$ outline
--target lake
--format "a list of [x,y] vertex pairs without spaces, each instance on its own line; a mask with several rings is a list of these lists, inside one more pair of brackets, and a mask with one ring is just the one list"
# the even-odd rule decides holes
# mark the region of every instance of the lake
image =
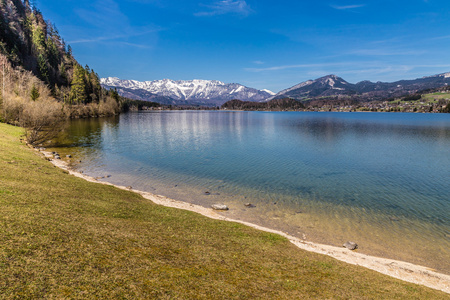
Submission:
[[[71,121],[68,131],[70,138],[63,142],[59,152],[72,155],[71,167],[93,177],[112,176],[101,180],[209,207],[213,203],[223,203],[231,207],[224,215],[280,230],[310,241],[339,246],[349,240],[357,242],[361,253],[407,261],[450,274],[450,114],[354,113],[195,111],[129,112],[113,118],[80,120]],[[256,207],[246,207],[245,203],[251,203]]]

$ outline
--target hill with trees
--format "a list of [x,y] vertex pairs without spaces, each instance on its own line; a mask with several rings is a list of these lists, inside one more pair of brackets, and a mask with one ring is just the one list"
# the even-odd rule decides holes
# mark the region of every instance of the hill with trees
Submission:
[[[27,141],[32,144],[38,144],[48,140],[62,130],[62,125],[67,118],[107,116],[116,114],[131,107],[140,105],[130,100],[120,96],[116,90],[107,90],[101,87],[99,75],[88,66],[81,66],[74,57],[71,48],[60,35],[56,25],[45,19],[41,12],[27,0],[1,0],[0,5],[0,121],[22,126],[27,129]],[[150,102],[149,106],[159,106]]]
[[342,78],[335,75],[329,75],[313,80],[306,81],[279,92],[268,100],[287,97],[302,101],[320,100],[326,98],[330,99],[334,98],[339,100],[345,98],[360,102],[377,101],[383,101],[389,98],[396,98],[414,94],[427,89],[434,89],[448,86],[450,83],[450,73],[444,73],[411,80],[402,80],[394,82],[377,82],[363,81],[353,84],[346,81]]
[[301,102],[290,98],[284,98],[282,99],[277,99],[271,100],[267,102],[262,102],[242,101],[237,99],[231,100],[225,103],[221,107],[221,109],[234,110],[254,110],[271,111],[294,110],[304,109],[305,107]]

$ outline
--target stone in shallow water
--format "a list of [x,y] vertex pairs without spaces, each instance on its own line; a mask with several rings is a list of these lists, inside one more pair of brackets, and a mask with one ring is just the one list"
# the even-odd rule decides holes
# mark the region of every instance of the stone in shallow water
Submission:
[[214,204],[210,206],[215,210],[227,210],[229,209],[226,205],[222,204]]
[[354,250],[358,248],[358,245],[354,242],[348,241],[344,243],[343,246],[344,247],[350,250]]

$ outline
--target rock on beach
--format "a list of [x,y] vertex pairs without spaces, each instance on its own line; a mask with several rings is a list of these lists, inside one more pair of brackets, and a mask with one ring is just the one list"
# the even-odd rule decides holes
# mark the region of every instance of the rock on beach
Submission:
[[222,204],[214,204],[210,206],[215,210],[229,210],[229,209],[226,205]]
[[358,248],[358,245],[354,242],[348,241],[344,243],[343,246],[344,247],[350,250],[354,250]]

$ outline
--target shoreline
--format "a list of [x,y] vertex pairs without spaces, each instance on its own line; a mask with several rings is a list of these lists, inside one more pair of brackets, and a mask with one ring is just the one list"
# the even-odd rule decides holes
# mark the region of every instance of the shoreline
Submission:
[[290,235],[284,232],[257,225],[249,222],[229,218],[216,212],[212,208],[208,208],[198,205],[180,201],[163,196],[137,190],[103,181],[99,181],[94,178],[72,170],[65,161],[54,159],[50,152],[37,150],[50,160],[53,165],[69,172],[69,174],[83,179],[90,182],[113,186],[139,194],[146,199],[163,206],[192,211],[212,219],[239,223],[262,231],[278,234],[286,238],[293,244],[300,249],[326,255],[347,263],[367,268],[392,277],[405,281],[425,286],[448,293],[450,294],[450,275],[439,273],[430,268],[402,261],[372,256],[352,251],[344,248],[310,242]]

